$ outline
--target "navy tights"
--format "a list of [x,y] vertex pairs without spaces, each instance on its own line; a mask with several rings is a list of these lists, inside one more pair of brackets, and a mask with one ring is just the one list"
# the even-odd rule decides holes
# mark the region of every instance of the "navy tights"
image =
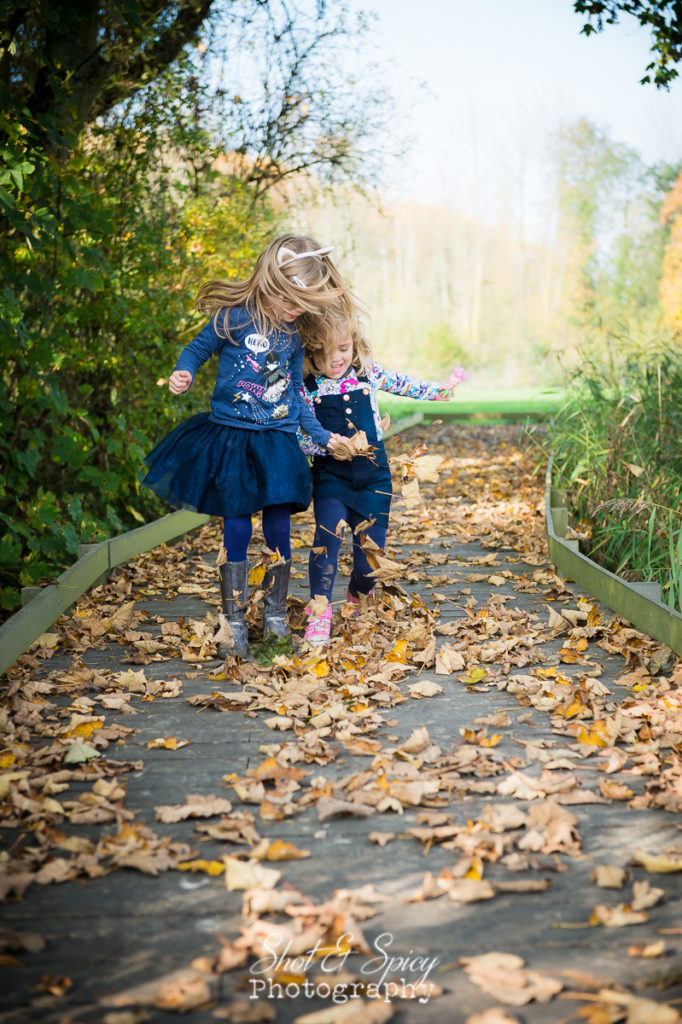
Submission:
[[[266,544],[273,551],[279,551],[280,556],[287,561],[291,557],[290,534],[290,507],[288,503],[264,507],[262,511],[262,527]],[[250,514],[242,516],[224,519],[224,545],[227,551],[228,562],[244,562],[247,558],[247,552],[252,534],[252,519]]]
[[[333,588],[337,569],[338,557],[343,537],[336,537],[337,524],[343,519],[353,530],[365,518],[335,498],[324,498],[315,502],[315,513],[316,527],[313,547],[309,559],[310,597],[324,596],[331,602]],[[371,567],[361,547],[361,533],[353,533],[353,568],[349,583],[351,595],[367,594],[374,586],[374,578],[369,575]],[[386,540],[386,528],[375,523],[363,532],[383,550]]]

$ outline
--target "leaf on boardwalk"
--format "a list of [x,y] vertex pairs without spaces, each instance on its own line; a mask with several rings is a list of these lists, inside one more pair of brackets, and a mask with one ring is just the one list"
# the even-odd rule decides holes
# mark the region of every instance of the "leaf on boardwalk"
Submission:
[[229,813],[233,807],[229,800],[211,795],[207,796],[201,795],[188,795],[186,804],[180,805],[158,805],[155,809],[156,819],[166,823],[172,823],[194,818],[210,817]]
[[460,962],[472,982],[488,994],[502,1003],[519,1006],[535,1001],[544,1003],[548,1002],[563,989],[563,982],[555,978],[524,969],[524,962],[520,957],[505,953],[491,952],[478,956],[461,958]]

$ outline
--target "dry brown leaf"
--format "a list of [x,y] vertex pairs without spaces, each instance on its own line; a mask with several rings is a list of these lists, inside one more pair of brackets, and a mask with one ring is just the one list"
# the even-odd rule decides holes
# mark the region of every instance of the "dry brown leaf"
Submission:
[[234,1024],[269,1024],[277,1019],[277,1010],[272,1001],[257,999],[236,999],[231,1001],[229,1005],[219,1006],[211,1012],[211,1017],[218,1020],[227,1020]]
[[612,865],[597,865],[592,872],[591,879],[597,886],[607,888],[621,889],[629,877],[629,873],[620,866]]
[[209,1002],[211,994],[206,975],[202,974],[191,968],[183,968],[162,977],[115,994],[102,996],[99,1001],[106,1006],[121,1007],[134,1005],[151,1006],[181,1012],[185,1012]]
[[635,911],[645,910],[652,907],[665,900],[666,896],[665,890],[659,888],[651,887],[647,879],[633,882],[633,898],[631,902],[631,908]]
[[160,805],[155,808],[155,819],[168,823],[175,823],[189,818],[208,817],[229,813],[232,809],[232,805],[229,800],[211,795],[196,795],[188,795],[186,805]]
[[410,696],[414,698],[428,698],[444,692],[443,687],[433,681],[425,680],[420,683],[412,684],[408,686]]
[[631,944],[628,948],[628,955],[633,957],[646,958],[655,958],[666,955],[666,946],[664,938],[660,940],[644,945]]
[[466,662],[462,653],[451,646],[444,646],[439,648],[436,655],[435,670],[436,674],[448,675],[457,672],[466,670]]
[[631,906],[622,903],[614,907],[603,905],[597,905],[593,910],[590,916],[590,923],[596,925],[603,925],[607,927],[621,927],[646,923],[648,915],[642,911],[634,911]]
[[377,844],[383,848],[387,843],[396,838],[396,833],[390,832],[373,831],[369,833],[368,838],[369,842]]
[[649,854],[640,849],[636,849],[634,855],[635,860],[643,866],[648,871],[655,873],[672,873],[682,871],[682,859],[668,857],[664,855]]
[[392,1018],[395,1012],[390,1003],[383,1000],[373,999],[368,1002],[355,998],[342,1005],[330,1007],[302,1015],[295,1018],[293,1024],[382,1024]]
[[471,981],[494,998],[503,1003],[519,1006],[534,1000],[541,1002],[547,1002],[563,989],[563,983],[557,979],[530,971],[524,970],[524,961],[516,955],[497,952],[490,952],[479,956],[461,958],[461,962]]
[[256,862],[240,860],[239,858],[226,855],[223,859],[225,866],[225,883],[228,891],[258,889],[274,889],[281,876],[281,872],[275,869],[267,868]]
[[466,1018],[465,1024],[521,1024],[518,1018],[510,1016],[502,1007],[494,1007],[479,1013],[475,1013]]

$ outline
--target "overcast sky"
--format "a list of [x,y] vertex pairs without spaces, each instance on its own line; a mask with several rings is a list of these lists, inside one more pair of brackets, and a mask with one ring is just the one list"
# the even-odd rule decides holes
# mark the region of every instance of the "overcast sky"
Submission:
[[[549,138],[560,123],[589,117],[615,140],[637,149],[646,162],[682,160],[682,78],[667,92],[639,84],[649,56],[649,34],[629,15],[616,26],[607,26],[603,34],[586,37],[579,32],[584,19],[574,12],[571,0],[364,0],[349,0],[350,8],[376,12],[378,20],[372,33],[377,57],[392,63],[389,82],[397,101],[396,129],[415,141],[408,162],[391,179],[398,194],[456,203],[477,189],[491,189],[506,170],[532,178],[540,173]],[[415,82],[423,81],[429,91],[421,92]]]

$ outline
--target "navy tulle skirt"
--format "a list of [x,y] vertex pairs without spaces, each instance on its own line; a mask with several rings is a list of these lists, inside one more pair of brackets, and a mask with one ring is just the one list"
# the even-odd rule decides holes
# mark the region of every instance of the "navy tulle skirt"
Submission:
[[294,433],[276,429],[246,429],[213,422],[207,413],[200,413],[185,420],[162,440],[145,459],[148,472],[142,482],[171,505],[202,513],[229,518],[249,514],[271,505],[290,504],[292,513],[306,509],[311,501],[311,472]]

